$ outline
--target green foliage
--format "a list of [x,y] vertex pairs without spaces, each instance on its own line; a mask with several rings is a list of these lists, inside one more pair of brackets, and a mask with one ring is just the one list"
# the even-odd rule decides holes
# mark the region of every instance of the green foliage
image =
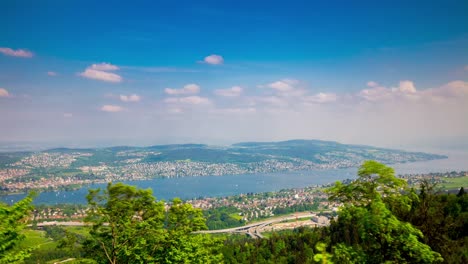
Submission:
[[233,215],[237,215],[240,211],[240,210],[234,207],[220,207],[202,211],[206,219],[206,223],[207,227],[211,230],[228,228],[241,226],[245,224],[245,221],[238,219],[234,218]]
[[329,190],[331,201],[336,201],[344,203],[338,215],[338,220],[332,222],[330,228],[332,244],[340,247],[335,247],[339,256],[348,258],[353,255],[362,256],[366,263],[382,263],[388,261],[400,263],[406,262],[430,263],[443,260],[439,253],[435,252],[426,244],[421,241],[423,237],[423,233],[409,223],[402,221],[395,216],[389,208],[409,208],[410,198],[401,194],[406,183],[402,180],[395,177],[393,169],[374,161],[366,161],[359,170],[358,179],[348,185],[338,183]]
[[228,237],[222,250],[225,263],[311,263],[315,263],[314,259],[314,254],[319,253],[313,248],[320,240],[326,240],[325,230],[320,229],[298,228],[297,230],[274,233],[267,239],[258,239],[254,240],[247,238],[238,239],[235,237]]
[[192,232],[207,228],[201,210],[195,209],[190,205],[184,203],[179,199],[174,199],[173,204],[166,215],[163,202],[157,201],[152,195],[151,190],[143,190],[120,183],[108,185],[107,190],[103,193],[99,190],[91,190],[87,197],[90,207],[86,221],[92,224],[91,238],[83,244],[88,255],[102,263],[198,263],[218,263],[222,256],[217,253],[217,241],[213,240],[209,236],[192,234]]
[[25,226],[28,217],[33,208],[31,204],[34,196],[31,194],[11,206],[1,203],[0,204],[0,263],[16,263],[28,257],[33,248],[32,247],[22,248],[20,247],[20,243],[24,238],[21,232]]
[[409,222],[423,232],[424,236],[423,241],[433,249],[441,254],[446,263],[468,263],[468,195],[461,190],[457,195],[440,193],[436,185],[432,184],[424,180],[421,184],[419,193],[413,201],[410,213],[405,214],[395,213],[398,217]]
[[319,242],[318,244],[317,242],[316,248],[319,253],[315,254],[314,257],[314,261],[319,262],[323,264],[333,264],[332,260],[331,262],[332,255],[326,251],[326,244],[321,242]]
[[276,216],[281,215],[293,213],[298,212],[313,211],[317,211],[319,208],[319,203],[315,202],[313,203],[305,203],[295,204],[291,206],[280,208],[282,207],[278,207],[273,210],[273,212]]
[[[75,258],[75,261],[83,257],[83,250],[81,245],[85,241],[86,235],[84,227],[70,227],[50,226],[44,227],[44,231],[40,230],[24,230],[23,232],[26,236],[25,240],[20,245],[34,245],[37,247],[31,252],[31,256],[24,260],[24,264],[47,263],[53,263],[68,259]],[[67,261],[67,263],[80,263],[80,262]]]
[[331,201],[343,203],[348,205],[365,206],[372,202],[376,196],[384,196],[386,200],[396,196],[400,197],[400,192],[402,188],[406,187],[406,183],[403,179],[395,178],[393,169],[375,161],[365,161],[358,171],[358,179],[351,184],[345,185],[340,182],[338,182],[331,188],[327,191]]

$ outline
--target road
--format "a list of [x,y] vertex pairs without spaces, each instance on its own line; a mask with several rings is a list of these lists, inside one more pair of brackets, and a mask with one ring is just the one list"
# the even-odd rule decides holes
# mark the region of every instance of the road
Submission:
[[217,230],[206,230],[194,232],[197,233],[209,234],[224,233],[243,233],[248,235],[253,238],[264,238],[261,234],[261,230],[266,226],[284,221],[310,217],[311,218],[317,215],[314,213],[305,212],[303,213],[297,213],[285,216],[275,218],[271,218],[267,220],[258,222],[243,226],[234,228],[223,229]]
[[[83,222],[73,221],[68,221],[64,222],[58,221],[47,221],[45,222],[37,223],[37,227],[54,226],[86,226],[87,224]],[[32,224],[28,224],[27,226],[32,226]]]

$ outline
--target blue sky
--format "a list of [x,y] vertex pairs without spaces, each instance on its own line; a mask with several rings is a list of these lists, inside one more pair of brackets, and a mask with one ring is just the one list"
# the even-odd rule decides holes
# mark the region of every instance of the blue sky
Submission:
[[318,138],[353,143],[392,146],[454,145],[468,140],[468,48],[468,3],[464,1],[387,1],[361,1],[354,3],[347,1],[144,1],[117,3],[101,1],[10,1],[2,4],[0,11],[0,122],[2,126],[0,142],[30,141],[64,145],[134,144],[141,145],[184,142],[229,143],[245,140],[279,140],[295,138]]

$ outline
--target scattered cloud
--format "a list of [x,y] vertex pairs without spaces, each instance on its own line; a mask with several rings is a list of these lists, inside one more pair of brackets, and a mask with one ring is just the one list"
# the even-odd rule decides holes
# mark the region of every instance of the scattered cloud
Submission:
[[204,58],[204,63],[214,65],[220,65],[224,63],[224,58],[222,56],[214,54],[213,54]]
[[298,80],[290,79],[282,79],[282,80],[271,83],[266,85],[266,87],[273,89],[279,92],[287,92],[291,91],[295,89],[295,87],[299,82]]
[[141,100],[141,96],[140,96],[136,94],[133,94],[129,95],[120,95],[119,97],[121,101],[126,102],[137,102]]
[[0,88],[0,97],[9,97],[10,95],[8,91],[4,88]]
[[400,84],[398,88],[395,88],[391,90],[402,92],[400,93],[416,93],[416,89],[413,82],[411,81],[406,80],[404,81],[400,81]]
[[371,102],[398,100],[407,100],[416,101],[414,100],[425,101],[440,102],[447,99],[454,98],[463,98],[468,96],[468,82],[460,81],[453,81],[440,87],[422,90],[417,90],[413,82],[412,81],[404,80],[405,81],[400,81],[399,86],[390,88],[377,85],[370,89],[364,89],[359,92],[357,96]]
[[94,70],[103,71],[112,71],[119,70],[119,67],[115,65],[113,65],[109,63],[101,63],[99,64],[92,64],[89,68]]
[[65,113],[64,112],[63,117],[68,118],[69,118],[73,117],[73,114],[71,113]]
[[430,89],[426,91],[426,95],[427,94],[438,97],[449,98],[468,98],[468,82],[457,80],[458,81],[453,81],[435,89]]
[[243,91],[243,88],[238,86],[233,86],[233,87],[226,89],[219,89],[214,91],[215,94],[220,96],[229,97],[237,97],[241,95]]
[[165,88],[165,93],[169,95],[181,95],[196,94],[200,92],[200,86],[196,84],[188,84],[183,87],[184,88],[179,89]]
[[363,98],[369,101],[377,101],[387,99],[391,96],[391,90],[388,89],[384,87],[375,87],[371,89],[365,89],[361,90],[358,94],[358,96]]
[[58,75],[56,72],[52,71],[48,71],[47,74],[49,76],[53,76],[51,77],[56,76]]
[[114,71],[120,69],[116,66],[108,63],[102,63],[100,64],[93,64],[85,69],[85,71],[79,74],[81,76],[85,78],[114,83],[118,83],[122,82],[123,78],[119,75],[114,73],[108,72],[110,71]]
[[211,100],[207,98],[198,96],[189,96],[187,97],[173,97],[167,98],[163,101],[166,103],[171,104],[176,104],[195,105],[206,105],[211,104]]
[[405,80],[400,82],[398,87],[387,88],[383,86],[381,86],[374,82],[371,82],[372,85],[366,84],[372,88],[364,89],[359,92],[358,96],[365,99],[369,101],[374,101],[389,100],[399,98],[415,98],[417,95],[417,91],[412,81]]
[[370,87],[376,87],[380,85],[378,83],[373,81],[369,81],[368,83],[367,81],[367,86]]
[[16,57],[26,58],[30,58],[34,56],[34,54],[33,53],[29,51],[24,49],[20,49],[14,50],[10,48],[4,47],[0,47],[0,53],[4,54],[4,55]]
[[103,105],[101,108],[102,111],[107,112],[120,112],[124,110],[125,109],[120,106],[114,105]]

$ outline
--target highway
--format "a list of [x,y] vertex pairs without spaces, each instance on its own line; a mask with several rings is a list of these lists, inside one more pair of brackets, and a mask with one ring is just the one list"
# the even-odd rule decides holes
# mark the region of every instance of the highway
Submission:
[[194,232],[197,233],[207,234],[226,233],[243,233],[248,235],[253,238],[264,238],[261,234],[261,230],[265,227],[272,224],[277,223],[284,221],[310,217],[311,218],[317,215],[314,213],[305,212],[303,213],[297,213],[285,216],[275,218],[271,218],[267,220],[253,223],[248,225],[243,226],[234,228],[223,229],[217,230],[206,230]]

